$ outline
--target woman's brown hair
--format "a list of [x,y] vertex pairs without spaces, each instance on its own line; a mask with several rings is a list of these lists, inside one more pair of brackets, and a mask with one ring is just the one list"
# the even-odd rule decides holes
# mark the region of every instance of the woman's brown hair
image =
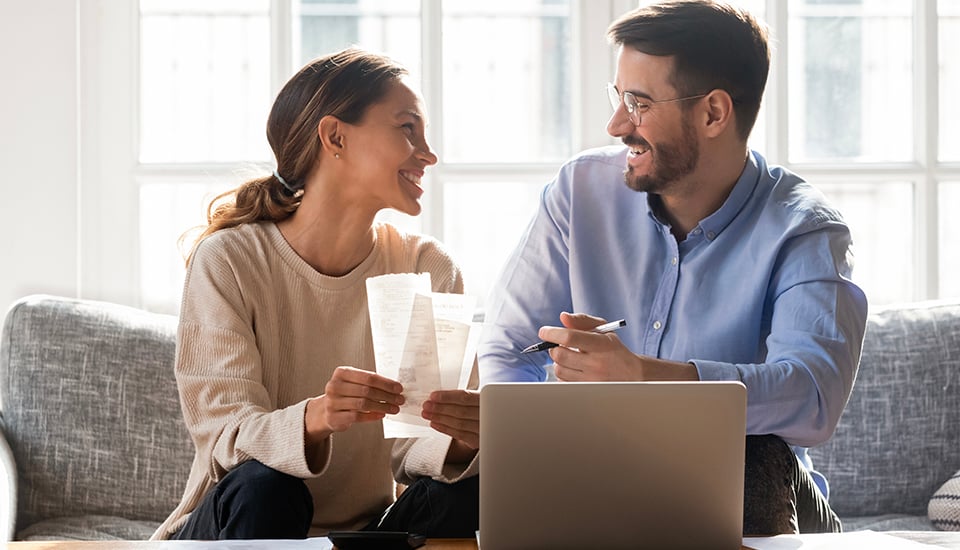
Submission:
[[[388,58],[356,48],[349,48],[333,54],[315,59],[305,66],[287,82],[277,95],[267,122],[267,138],[276,159],[277,169],[272,175],[249,180],[234,189],[221,194],[213,199],[207,209],[207,224],[194,242],[187,258],[187,264],[201,240],[217,231],[243,224],[261,221],[281,221],[294,213],[300,204],[304,182],[319,158],[322,145],[318,133],[319,122],[324,116],[331,115],[346,123],[358,123],[368,108],[387,93],[389,84],[408,73],[404,68]],[[187,238],[188,233],[181,237],[181,243]]]

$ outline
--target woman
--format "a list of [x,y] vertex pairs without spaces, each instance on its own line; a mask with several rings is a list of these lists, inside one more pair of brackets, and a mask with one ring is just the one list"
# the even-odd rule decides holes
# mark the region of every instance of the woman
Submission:
[[[182,501],[154,535],[154,539],[301,538],[336,530],[373,529],[408,530],[431,536],[472,536],[476,528],[476,485],[479,401],[476,393],[459,390],[433,392],[423,410],[432,427],[454,439],[385,440],[380,419],[397,412],[404,399],[400,383],[375,374],[364,279],[386,273],[430,272],[435,292],[463,292],[462,274],[437,241],[373,221],[378,210],[392,208],[411,215],[420,214],[424,169],[438,161],[425,139],[424,114],[420,99],[404,81],[406,70],[386,58],[353,48],[313,61],[291,78],[277,96],[268,120],[267,136],[278,163],[273,175],[249,181],[213,201],[207,225],[190,254],[181,310],[175,368],[185,420],[197,449]],[[394,495],[391,461],[396,481],[412,485],[382,519]]]

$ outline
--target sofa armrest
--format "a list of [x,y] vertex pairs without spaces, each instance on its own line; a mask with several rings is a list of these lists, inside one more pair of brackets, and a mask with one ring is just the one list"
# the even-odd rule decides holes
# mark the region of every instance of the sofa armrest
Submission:
[[17,473],[15,461],[12,451],[1,428],[0,430],[0,540],[5,542],[13,540],[16,522],[17,478]]

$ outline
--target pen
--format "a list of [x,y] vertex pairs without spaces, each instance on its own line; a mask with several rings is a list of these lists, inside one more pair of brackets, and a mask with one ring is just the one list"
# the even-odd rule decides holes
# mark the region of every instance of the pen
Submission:
[[[626,321],[623,319],[610,322],[598,326],[593,329],[593,332],[600,333],[605,333],[615,331],[626,325]],[[550,342],[539,342],[524,349],[521,353],[527,353],[543,351],[558,346],[558,344]]]

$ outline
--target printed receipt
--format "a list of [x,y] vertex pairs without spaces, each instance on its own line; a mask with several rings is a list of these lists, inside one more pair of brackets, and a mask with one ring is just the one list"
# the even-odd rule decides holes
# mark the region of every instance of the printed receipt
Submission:
[[430,428],[427,421],[421,417],[422,404],[433,390],[466,388],[473,365],[480,333],[479,325],[472,322],[476,298],[464,295],[432,292],[430,273],[405,273],[378,276],[366,279],[368,304],[377,373],[403,384],[405,401],[398,414],[385,417],[383,424],[384,438],[429,437],[448,437]]

